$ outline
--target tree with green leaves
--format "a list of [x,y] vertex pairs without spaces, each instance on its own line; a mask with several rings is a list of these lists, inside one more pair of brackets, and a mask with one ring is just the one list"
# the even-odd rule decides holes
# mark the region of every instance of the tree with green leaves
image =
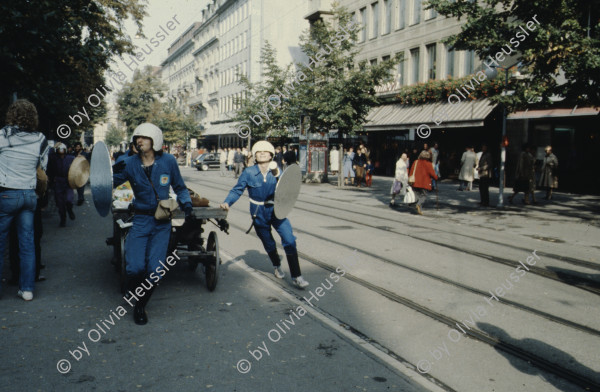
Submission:
[[267,42],[261,52],[261,64],[264,70],[264,82],[252,84],[242,75],[240,83],[245,87],[246,97],[241,100],[241,106],[234,119],[250,127],[253,137],[262,138],[268,135],[281,135],[287,133],[287,128],[298,128],[301,115],[309,115],[311,130],[327,130],[336,129],[342,134],[360,130],[371,108],[379,104],[374,88],[391,78],[389,73],[402,58],[396,57],[377,65],[367,66],[366,60],[356,64],[356,56],[360,53],[356,43],[358,27],[348,28],[353,17],[346,9],[334,3],[332,18],[326,21],[320,20],[314,23],[309,30],[302,35],[300,46],[307,58],[306,63],[291,64],[282,68],[277,65],[275,50]]
[[190,138],[198,138],[200,135],[200,126],[192,114],[186,114],[171,101],[165,104],[161,104],[158,111],[154,112],[149,116],[148,121],[153,123],[159,127],[162,131],[164,140],[166,144],[187,144]]
[[534,16],[540,22],[535,31],[528,31],[529,35],[519,43],[517,59],[522,65],[528,77],[510,86],[516,94],[499,97],[494,97],[493,101],[505,103],[512,109],[522,108],[534,99],[541,98],[539,105],[551,105],[550,97],[559,98],[559,105],[600,105],[600,0],[489,0],[469,1],[429,0],[428,9],[432,8],[442,15],[466,20],[459,33],[449,38],[445,41],[457,50],[474,50],[482,60],[490,63],[489,56],[494,56],[509,44],[515,36]]
[[245,96],[240,100],[236,100],[234,104],[239,104],[240,108],[232,119],[250,127],[253,137],[263,138],[267,136],[280,136],[288,133],[288,127],[296,124],[298,120],[297,108],[291,105],[291,100],[283,98],[278,92],[285,88],[285,84],[294,74],[290,71],[292,64],[283,68],[278,65],[276,51],[267,40],[261,50],[260,63],[263,67],[263,81],[259,83],[251,83],[245,75],[239,75],[240,79],[239,83],[244,86]]
[[[104,75],[112,58],[134,52],[134,47],[124,28],[124,21],[131,16],[140,30],[146,7],[140,0],[96,0],[92,1],[70,0],[40,0],[36,1],[0,1],[0,111],[4,113],[14,92],[21,98],[27,98],[36,105],[40,118],[40,130],[48,133],[62,123],[69,123],[69,116],[75,114],[85,106],[89,119],[85,118],[82,128],[90,126],[102,116],[105,111],[104,102],[95,108],[88,105],[88,97],[104,84]],[[76,131],[74,123],[69,125]]]
[[124,141],[125,133],[125,132],[112,124],[110,124],[108,128],[108,131],[105,137],[105,141],[106,145],[111,146],[118,146]]
[[127,82],[119,92],[117,98],[119,117],[127,126],[127,135],[130,137],[137,126],[145,122],[150,122],[158,126],[163,132],[165,144],[186,143],[191,138],[200,136],[200,128],[193,115],[184,113],[182,109],[176,106],[174,102],[161,102],[166,87],[157,76],[153,74],[152,67],[148,66],[141,70],[135,71],[131,82]]
[[[398,56],[375,65],[367,65],[366,59],[357,64],[356,58],[360,52],[356,43],[360,27],[353,20],[353,16],[344,8],[335,3],[332,10],[332,17],[327,20],[319,20],[313,23],[310,29],[301,36],[300,48],[310,61],[305,64],[297,64],[296,80],[301,81],[298,85],[298,94],[294,96],[293,103],[300,111],[310,116],[311,130],[326,130],[337,129],[340,134],[360,131],[370,110],[380,102],[375,93],[375,87],[391,79],[391,71],[402,58]],[[319,66],[311,65],[312,60],[318,62]]]
[[127,135],[131,136],[134,130],[138,125],[148,121],[156,116],[161,110],[161,105],[160,98],[164,96],[164,92],[166,87],[152,72],[152,67],[148,66],[141,70],[135,70],[132,81],[125,83],[117,95],[117,99],[119,119],[126,124]]

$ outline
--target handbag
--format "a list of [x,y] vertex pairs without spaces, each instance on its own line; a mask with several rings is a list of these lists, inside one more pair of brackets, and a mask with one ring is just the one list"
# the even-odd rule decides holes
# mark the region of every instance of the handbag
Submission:
[[178,204],[176,200],[172,199],[168,199],[164,200],[160,200],[154,215],[155,219],[160,221],[164,221],[172,219],[174,211],[178,209]]
[[416,197],[412,187],[408,186],[407,189],[406,193],[404,197],[404,203],[407,204],[411,204],[415,202],[416,202]]
[[155,219],[159,221],[164,221],[171,220],[173,216],[173,212],[179,207],[177,201],[173,199],[160,200],[152,181],[147,174],[147,177],[155,194],[158,204],[154,216]]
[[398,194],[401,192],[402,188],[402,182],[395,180],[394,181],[392,189],[392,194]]
[[418,160],[417,160],[414,165],[414,169],[412,175],[409,176],[408,183],[409,185],[413,185],[416,181],[415,179],[415,175],[417,170],[418,162]]

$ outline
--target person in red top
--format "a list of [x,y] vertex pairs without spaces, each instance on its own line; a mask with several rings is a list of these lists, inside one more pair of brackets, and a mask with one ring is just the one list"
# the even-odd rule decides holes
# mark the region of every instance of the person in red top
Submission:
[[418,214],[422,215],[421,207],[425,200],[426,200],[427,192],[432,189],[431,180],[432,178],[436,180],[439,179],[435,173],[432,163],[432,156],[430,152],[424,150],[419,154],[418,159],[413,164],[409,173],[409,181],[411,176],[414,174],[415,183],[412,185],[417,197],[416,209]]

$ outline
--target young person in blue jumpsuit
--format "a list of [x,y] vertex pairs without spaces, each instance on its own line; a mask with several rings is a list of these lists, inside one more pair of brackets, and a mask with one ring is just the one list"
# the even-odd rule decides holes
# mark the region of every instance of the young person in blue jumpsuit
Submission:
[[279,174],[277,163],[273,161],[275,153],[273,145],[266,141],[259,141],[252,147],[252,155],[255,159],[256,165],[246,168],[239,178],[237,183],[220,206],[223,210],[228,210],[241,196],[247,187],[250,200],[250,213],[253,220],[256,233],[261,240],[266,251],[274,267],[274,275],[281,280],[285,276],[280,267],[280,259],[276,248],[276,244],[272,234],[271,227],[275,228],[281,238],[288,262],[293,283],[297,287],[305,289],[309,284],[301,275],[296,244],[296,238],[293,234],[292,227],[288,219],[277,219],[274,214],[274,196]]
[[171,186],[177,195],[177,199],[181,209],[185,212],[186,221],[194,219],[192,203],[186,186],[182,178],[175,158],[171,155],[162,152],[162,131],[155,125],[148,123],[140,124],[135,130],[132,137],[139,153],[127,158],[113,166],[113,186],[117,187],[126,181],[130,182],[135,196],[133,225],[129,231],[125,244],[126,268],[128,280],[128,290],[133,291],[138,287],[144,287],[145,293],[136,303],[134,309],[134,322],[141,325],[148,323],[145,308],[159,279],[158,275],[152,274],[156,278],[148,279],[149,275],[155,271],[163,271],[160,262],[166,258],[171,229],[171,220],[159,221],[154,218],[155,211],[158,205],[158,200],[165,200],[169,198],[169,190]]

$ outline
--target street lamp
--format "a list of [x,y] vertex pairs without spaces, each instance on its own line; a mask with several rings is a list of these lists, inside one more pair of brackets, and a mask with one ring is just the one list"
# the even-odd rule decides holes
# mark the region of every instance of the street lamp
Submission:
[[[504,193],[505,165],[506,157],[506,147],[505,143],[506,135],[506,129],[507,111],[506,104],[503,104],[502,132],[500,162],[499,185],[499,196],[498,207],[502,208],[504,205],[503,193]],[[521,62],[518,62],[506,67],[497,66],[486,69],[485,73],[488,79],[492,80],[496,78],[498,74],[498,69],[503,70],[505,74],[504,93],[506,94],[506,90],[508,86],[509,70]]]

